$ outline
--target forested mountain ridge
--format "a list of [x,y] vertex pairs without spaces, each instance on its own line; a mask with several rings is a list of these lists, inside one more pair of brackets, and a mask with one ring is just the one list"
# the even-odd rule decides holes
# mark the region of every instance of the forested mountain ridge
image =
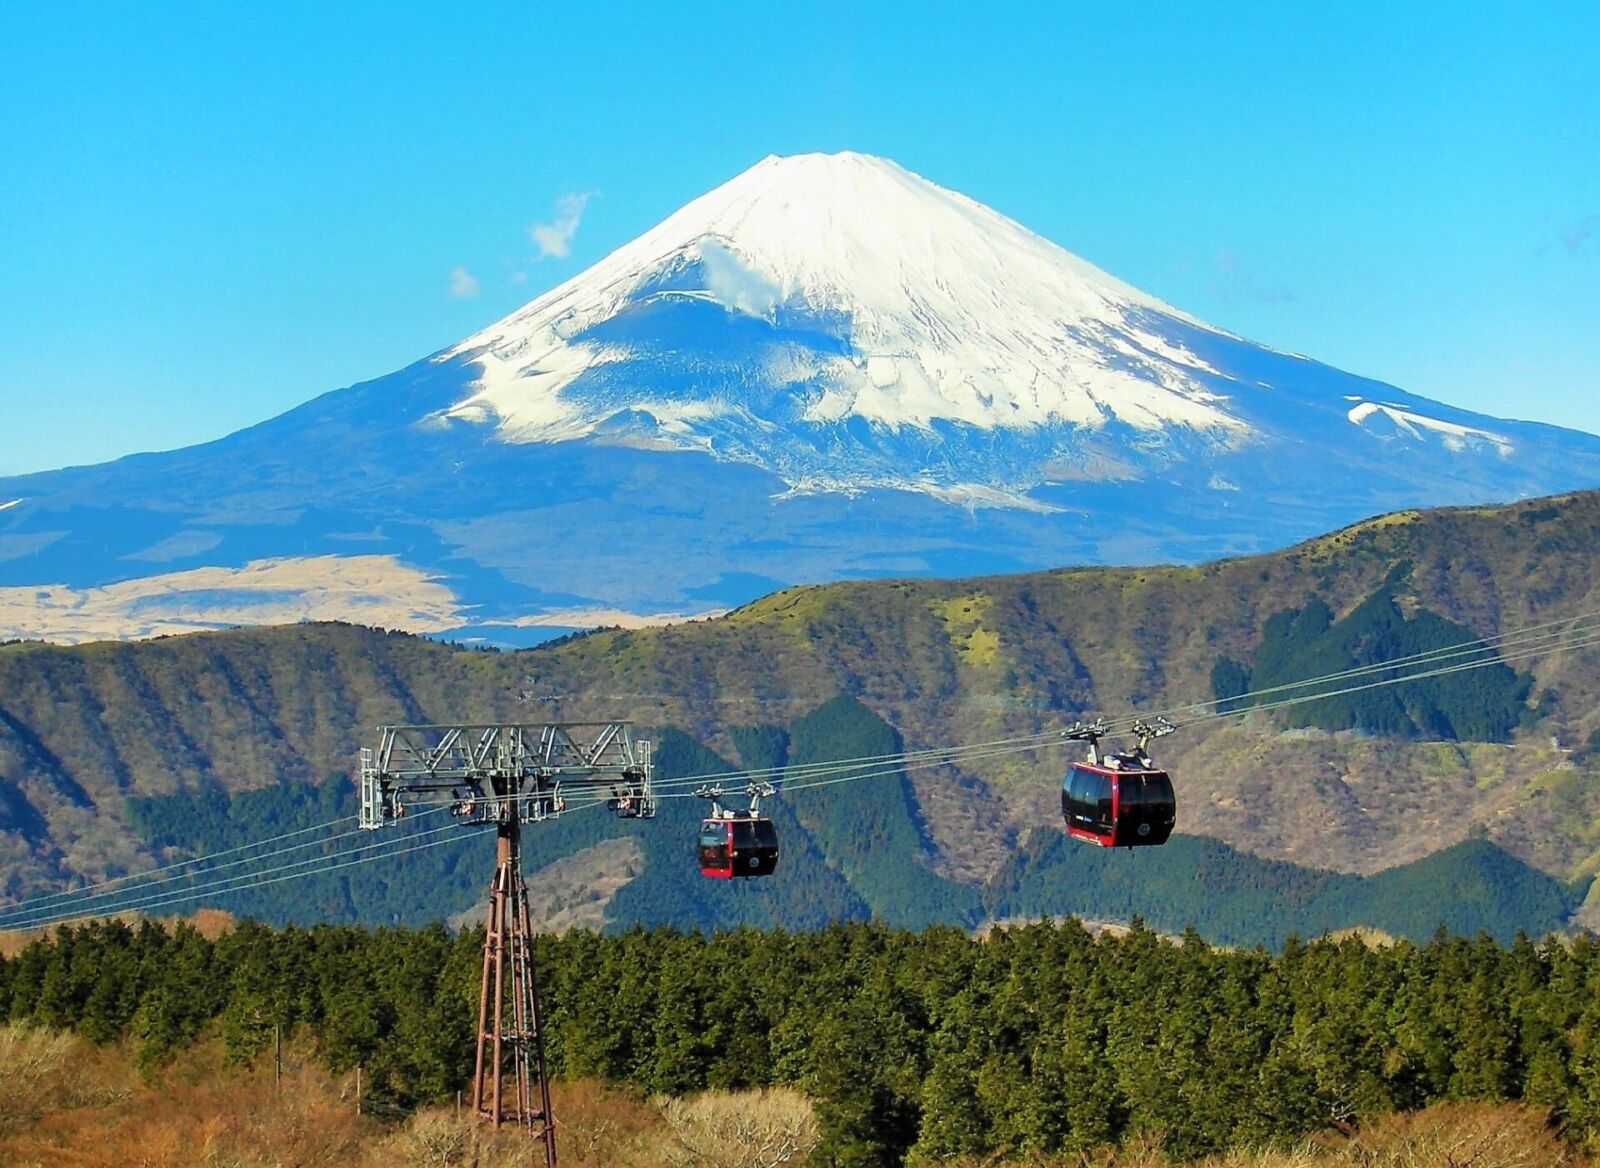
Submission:
[[[1363,610],[1393,634],[1426,627],[1480,637],[1600,610],[1600,494],[1587,493],[1502,507],[1404,513],[1365,523],[1276,554],[1188,568],[1082,569],[962,581],[877,582],[788,589],[719,619],[645,631],[604,631],[522,654],[475,651],[349,626],[308,625],[62,648],[20,642],[0,649],[0,869],[13,895],[71,875],[90,878],[151,864],[151,825],[136,816],[137,800],[251,792],[295,783],[310,792],[351,771],[355,751],[383,721],[625,716],[674,733],[713,762],[746,763],[759,727],[788,734],[843,693],[908,749],[1026,734],[1083,715],[1145,711],[1212,699],[1220,662],[1259,671],[1290,615],[1322,606],[1328,622],[1304,641],[1306,667],[1325,672],[1351,665],[1338,623]],[[1495,701],[1520,703],[1499,742],[1450,741],[1415,725],[1403,738],[1286,725],[1281,716],[1193,723],[1160,744],[1184,802],[1180,830],[1214,837],[1246,852],[1307,867],[1370,874],[1482,835],[1570,887],[1586,888],[1600,865],[1600,798],[1589,762],[1548,745],[1582,746],[1600,725],[1600,653],[1592,648],[1511,661]],[[1061,749],[891,777],[900,840],[877,871],[929,877],[969,909],[1034,829],[1056,830]],[[820,820],[797,829],[821,841],[813,872],[850,878]],[[880,732],[863,722],[843,732],[817,730],[816,751],[839,745]],[[853,783],[850,798],[873,798],[886,787]],[[815,911],[862,895],[845,886]],[[1440,691],[1424,707],[1447,710],[1453,693]]]

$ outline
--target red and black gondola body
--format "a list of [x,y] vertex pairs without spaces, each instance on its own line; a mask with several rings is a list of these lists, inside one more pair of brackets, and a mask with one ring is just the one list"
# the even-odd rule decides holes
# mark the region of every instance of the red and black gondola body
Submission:
[[1174,790],[1167,772],[1143,767],[1134,768],[1077,762],[1069,767],[1062,784],[1062,808],[1069,836],[1106,847],[1156,846],[1166,843],[1175,825],[1176,803]]
[[776,828],[770,819],[758,816],[737,815],[730,817],[708,818],[701,823],[698,850],[701,875],[708,878],[725,879],[757,877],[771,875],[777,865],[779,857],[779,842]]

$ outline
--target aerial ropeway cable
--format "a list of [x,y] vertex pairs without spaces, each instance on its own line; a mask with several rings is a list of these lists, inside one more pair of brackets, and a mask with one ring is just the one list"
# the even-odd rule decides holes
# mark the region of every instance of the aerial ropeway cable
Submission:
[[[1541,655],[1549,651],[1589,647],[1600,642],[1600,611],[1557,622],[1550,622],[1501,635],[1409,655],[1230,696],[1146,713],[1130,713],[1102,719],[1108,731],[1129,730],[1140,720],[1183,719],[1185,726],[1212,719],[1244,718],[1255,712],[1269,712],[1307,702]],[[1059,745],[1065,726],[990,741],[828,761],[804,765],[703,772],[655,783],[656,790],[703,785],[718,780],[784,778],[784,790],[798,789],[793,780],[815,775],[829,775],[866,765],[945,756],[957,761],[962,754],[1010,744]],[[1254,698],[1363,677],[1411,665],[1429,664],[1465,656],[1470,658],[1450,666],[1376,681],[1365,685],[1300,695],[1270,703],[1242,705]],[[1499,655],[1496,650],[1503,645],[1519,650],[1508,657]],[[1569,627],[1585,620],[1592,622],[1582,629]],[[1217,709],[1225,705],[1241,705],[1235,710]]]
[[[352,830],[264,852],[257,849],[350,822],[348,816],[205,855],[0,907],[0,929],[34,929],[131,911],[154,912],[176,905],[318,875],[440,846],[464,837],[446,834],[454,825],[262,869],[249,867],[269,859],[330,844],[360,832]],[[1242,719],[1317,701],[1600,645],[1600,611],[1474,640],[1152,713],[1128,713],[1092,722],[1091,751],[1098,751],[1098,737],[1136,732],[1140,724],[1153,725],[1159,719],[1181,719],[1184,725]],[[1083,722],[975,743],[927,748],[790,766],[717,771],[682,776],[655,784],[661,798],[705,797],[697,791],[724,780],[742,779],[770,793],[786,795],[846,783],[1054,748],[1085,740]],[[1164,775],[1137,752],[1116,756],[1118,773],[1139,774],[1139,797],[1128,804],[1162,804],[1166,793],[1147,776]],[[1072,833],[1070,803],[1099,805],[1099,790],[1089,801],[1087,788],[1073,796],[1072,773],[1086,769],[1082,762],[1069,770],[1063,794],[1068,830]],[[1084,833],[1106,845],[1105,817]],[[1158,816],[1144,835],[1166,838]],[[776,834],[762,842],[775,866]],[[742,817],[771,824],[753,808]],[[599,799],[575,805],[573,811],[603,805]],[[1128,837],[1109,832],[1120,847]],[[220,877],[216,874],[238,868],[248,870]],[[1119,790],[1116,811],[1122,810]]]
[[[355,817],[347,816],[325,823],[250,842],[203,856],[190,858],[155,868],[103,880],[93,883],[25,899],[0,908],[0,928],[7,928],[7,920],[20,910],[43,906],[58,899],[78,896],[96,890],[207,862],[211,860],[313,832],[326,830],[344,822],[354,822]],[[313,841],[309,846],[328,841]]]
[[[451,823],[441,827],[387,839],[371,844],[247,873],[210,880],[179,890],[170,889],[154,895],[121,901],[85,912],[74,906],[68,910],[54,909],[37,915],[26,922],[3,927],[12,930],[35,930],[78,921],[116,916],[126,912],[137,911],[148,915],[176,905],[282,883],[294,879],[323,875],[358,864],[397,857],[470,837],[459,830],[460,825]],[[587,801],[572,810],[579,811],[602,805],[602,801]],[[433,842],[401,847],[394,846],[430,838]],[[445,811],[449,805],[441,804],[436,810]]]

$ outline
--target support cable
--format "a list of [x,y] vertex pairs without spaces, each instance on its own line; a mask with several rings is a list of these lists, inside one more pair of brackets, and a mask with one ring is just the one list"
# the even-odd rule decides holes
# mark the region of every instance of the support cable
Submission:
[[[465,825],[453,823],[426,831],[388,838],[372,844],[274,867],[258,872],[225,877],[192,889],[167,891],[152,897],[110,905],[88,912],[67,911],[58,916],[38,920],[26,925],[25,929],[42,929],[65,923],[115,916],[136,909],[146,912],[207,897],[249,891],[258,886],[270,885],[305,876],[316,876],[352,865],[348,858],[363,853],[377,853],[352,862],[360,863],[400,855],[449,842],[449,838],[390,852],[380,850],[410,840],[431,838],[452,831],[458,831],[458,838],[469,838],[483,835],[482,831],[472,831],[470,827],[494,825]],[[270,879],[259,878],[302,867],[306,870]],[[597,801],[568,810],[570,814],[603,804]]]
[[[1237,719],[1349,694],[1599,645],[1600,627],[1598,611],[1487,637],[1230,696],[1171,708],[1162,715],[1190,715],[1189,722]],[[107,906],[107,913],[78,913],[86,903],[147,892],[159,885],[215,873],[359,834],[353,830],[202,869],[215,860],[349,822],[347,817],[156,868],[18,902],[0,909],[0,928],[33,928],[167,902],[161,894]],[[929,748],[792,766],[712,772],[683,776],[656,784],[663,798],[692,797],[672,790],[730,777],[781,777],[789,791],[1036,750],[1062,744],[1059,728],[965,745]],[[250,881],[331,858],[317,857],[217,881],[209,880],[184,899],[244,890],[238,881]],[[1299,690],[1385,673],[1415,665],[1435,665],[1428,669],[1329,690],[1296,694]],[[1274,694],[1288,695],[1277,700],[1224,711],[1220,707]],[[1106,720],[1109,729],[1127,726],[1142,715],[1129,714]],[[113,892],[100,891],[137,880],[149,882]],[[365,853],[397,841],[352,851]],[[599,799],[571,810],[602,803]],[[445,808],[443,802],[424,816]]]
[[[103,880],[90,884],[25,899],[0,908],[0,927],[4,927],[4,918],[20,910],[44,905],[49,901],[77,896],[92,891],[205,862],[283,840],[334,827],[347,822],[354,822],[357,817],[347,816],[321,824],[246,843],[221,851],[170,863],[160,867]],[[305,847],[329,841],[320,840],[296,846]]]

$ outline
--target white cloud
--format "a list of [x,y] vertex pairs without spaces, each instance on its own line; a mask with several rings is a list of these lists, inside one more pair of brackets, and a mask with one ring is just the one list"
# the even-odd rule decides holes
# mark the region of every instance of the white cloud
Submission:
[[707,289],[728,309],[752,316],[770,317],[781,299],[781,291],[777,285],[762,275],[745,267],[738,257],[717,241],[708,239],[700,243],[701,266]]
[[571,242],[579,227],[586,204],[595,192],[565,194],[556,201],[554,218],[551,222],[534,224],[528,230],[530,238],[539,250],[539,259],[554,257],[563,258],[569,254]]
[[460,299],[470,299],[477,298],[480,293],[480,281],[461,265],[457,265],[451,270],[448,294],[451,298]]

